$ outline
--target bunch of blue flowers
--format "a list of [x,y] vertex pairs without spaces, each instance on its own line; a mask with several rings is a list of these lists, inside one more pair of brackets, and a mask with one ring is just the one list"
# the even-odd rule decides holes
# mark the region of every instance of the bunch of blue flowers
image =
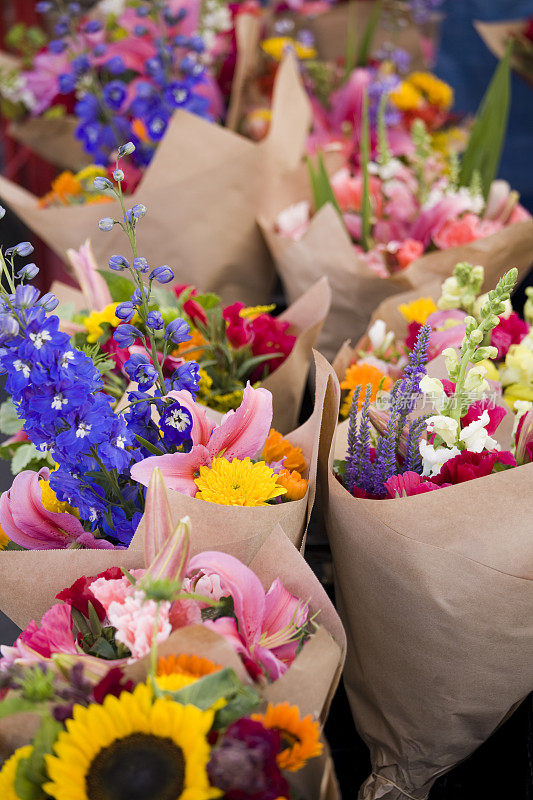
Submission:
[[[138,387],[129,394],[130,405],[120,414],[112,410],[112,398],[103,392],[100,371],[89,356],[73,346],[69,336],[59,330],[59,318],[51,313],[59,302],[51,293],[42,295],[28,283],[39,271],[33,262],[17,268],[16,259],[30,255],[33,249],[30,243],[23,242],[0,255],[0,268],[8,289],[0,288],[0,372],[6,375],[6,389],[12,396],[19,417],[30,440],[40,449],[49,451],[59,467],[50,475],[50,484],[60,500],[78,508],[81,520],[91,529],[118,545],[129,545],[144,508],[144,489],[129,477],[132,464],[148,455],[191,449],[192,420],[186,408],[166,395],[171,390],[188,390],[193,396],[197,393],[199,377],[197,362],[188,362],[178,368],[169,379],[165,379],[157,355],[156,336],[164,336],[163,358],[170,343],[182,343],[190,338],[188,323],[181,318],[173,319],[166,327],[159,311],[154,309],[151,296],[153,282],[166,283],[174,277],[169,267],[163,266],[150,271],[146,259],[137,255],[136,226],[147,210],[139,204],[129,210],[125,209],[120,184],[124,177],[118,161],[135,147],[130,142],[119,149],[114,175],[118,186],[107,180],[103,188],[114,192],[121,202],[124,217],[120,222],[108,218],[99,223],[103,230],[118,223],[128,235],[133,250],[133,266],[122,256],[113,256],[110,265],[113,269],[129,269],[136,287],[131,299],[119,307],[123,319],[131,319],[136,312],[149,332],[146,336],[127,322],[116,328],[115,339],[125,348],[138,341],[145,352],[132,355],[126,364],[128,374]],[[157,407],[159,419],[154,421],[151,413],[153,404]],[[147,283],[142,278],[149,272]]]
[[[123,141],[132,140],[136,145],[135,164],[142,167],[148,164],[175,110],[183,109],[210,120],[209,100],[198,92],[198,88],[205,80],[205,68],[201,59],[205,46],[201,36],[180,34],[180,27],[187,15],[185,7],[174,14],[164,0],[136,1],[134,12],[138,19],[138,24],[121,27],[121,18],[109,20],[106,25],[97,18],[83,18],[80,3],[64,3],[50,0],[38,3],[38,9],[44,13],[55,12],[54,39],[48,45],[53,53],[67,52],[69,56],[69,70],[59,76],[58,92],[65,94],[76,93],[78,99],[74,111],[80,122],[76,134],[97,164],[108,165],[110,155]],[[139,38],[139,53],[151,52],[150,57],[132,59],[127,55],[133,53],[132,39]],[[121,40],[126,43],[124,58],[119,53]]]

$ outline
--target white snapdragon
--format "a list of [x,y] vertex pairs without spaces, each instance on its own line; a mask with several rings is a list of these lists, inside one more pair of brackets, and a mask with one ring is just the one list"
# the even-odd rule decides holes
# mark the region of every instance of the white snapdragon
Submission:
[[427,429],[428,433],[438,435],[445,443],[448,447],[452,447],[456,441],[459,427],[458,422],[453,418],[442,415],[435,415],[427,419]]
[[449,460],[459,454],[459,449],[455,447],[450,448],[446,447],[434,447],[425,440],[421,440],[419,447],[420,454],[422,458],[423,470],[422,475],[432,477],[439,474],[443,465]]
[[428,375],[424,375],[419,384],[420,390],[433,405],[436,410],[442,410],[447,402],[447,398],[442,381],[436,378],[432,378]]
[[378,319],[372,324],[368,332],[368,335],[374,351],[381,353],[385,352],[394,340],[394,333],[391,331],[387,331],[387,327],[385,321]]
[[472,422],[461,431],[460,439],[465,445],[470,452],[481,453],[484,449],[489,450],[500,449],[498,442],[489,435],[486,429],[486,425],[490,422],[490,417],[487,410],[484,410],[479,419]]
[[465,379],[464,388],[470,397],[475,398],[480,398],[491,390],[486,378],[487,370],[483,365],[478,365],[471,368],[468,372]]

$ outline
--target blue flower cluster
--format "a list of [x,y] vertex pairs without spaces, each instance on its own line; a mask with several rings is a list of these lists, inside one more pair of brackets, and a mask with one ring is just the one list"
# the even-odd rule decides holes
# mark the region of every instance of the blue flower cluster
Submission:
[[[110,153],[118,148],[121,142],[132,140],[136,146],[134,161],[138,167],[147,165],[175,110],[183,109],[209,120],[209,100],[198,92],[199,85],[205,82],[205,69],[200,59],[205,46],[200,35],[186,36],[179,33],[180,25],[188,14],[184,7],[174,14],[164,0],[152,0],[138,5],[135,10],[139,22],[131,30],[116,28],[128,38],[149,36],[153,55],[142,62],[142,70],[115,53],[118,45],[114,43],[111,53],[99,20],[93,18],[84,24],[76,20],[81,10],[78,3],[68,3],[68,13],[60,12],[54,28],[56,37],[49,45],[52,52],[63,52],[70,47],[73,39],[84,48],[69,62],[69,71],[59,75],[59,92],[67,95],[75,91],[80,96],[74,111],[80,122],[76,134],[97,164],[107,165]],[[42,12],[57,10],[55,2],[42,2],[37,4]],[[145,42],[139,50],[145,52]],[[128,42],[127,50],[134,50]]]
[[404,459],[398,459],[398,447],[406,425],[408,416],[414,409],[419,392],[419,382],[426,373],[427,353],[431,331],[430,325],[425,324],[419,331],[416,342],[401,380],[397,381],[391,391],[390,398],[390,411],[386,430],[380,435],[374,452],[371,448],[370,433],[371,420],[370,401],[370,386],[366,386],[360,419],[358,414],[361,386],[354,393],[350,409],[348,443],[344,484],[351,493],[356,488],[368,496],[383,497],[387,494],[385,484],[390,477],[409,471],[421,472],[421,463],[418,447],[419,441],[425,427],[426,417],[417,417],[409,423]]

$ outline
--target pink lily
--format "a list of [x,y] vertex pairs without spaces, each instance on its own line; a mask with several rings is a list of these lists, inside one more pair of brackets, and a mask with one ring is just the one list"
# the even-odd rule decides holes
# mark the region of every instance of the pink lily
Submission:
[[69,605],[55,604],[41,618],[40,626],[33,620],[17,639],[13,647],[4,646],[0,647],[2,657],[1,664],[3,670],[14,663],[29,664],[50,658],[56,653],[78,654],[72,632],[72,626],[71,609]]
[[39,483],[40,479],[48,480],[50,473],[49,468],[43,467],[38,473],[27,469],[16,476],[10,489],[3,493],[0,498],[0,525],[9,539],[22,547],[35,550],[46,549],[62,549],[77,544],[94,549],[113,549],[113,545],[105,539],[95,539],[93,534],[84,530],[78,518],[67,512],[51,512],[42,505],[42,490]]
[[420,241],[427,247],[429,244],[433,235],[437,233],[450,219],[454,219],[470,208],[470,201],[466,198],[459,196],[446,196],[434,206],[421,212],[418,217],[410,233],[411,237]]
[[515,452],[517,464],[520,465],[533,462],[533,410],[532,408],[520,417],[515,436]]
[[71,249],[67,249],[67,256],[72,267],[78,283],[84,296],[88,309],[100,311],[113,301],[106,283],[102,277],[98,272],[98,265],[95,259],[89,238],[80,247],[78,251]]
[[189,517],[185,517],[179,521],[178,525],[174,526],[163,477],[159,469],[154,469],[151,478],[146,498],[145,511],[145,560],[148,567],[146,575],[155,580],[163,578],[182,580],[186,572],[189,559],[189,553],[191,522]]
[[275,680],[283,674],[295,658],[299,640],[298,631],[308,620],[309,608],[286,590],[280,580],[276,579],[266,593],[259,579],[252,570],[230,555],[214,551],[201,553],[190,560],[188,574],[193,584],[206,576],[215,575],[219,577],[223,593],[227,592],[233,599],[236,621],[230,618],[221,618],[206,624],[214,630],[227,638],[236,650],[253,669],[264,669],[271,679]]
[[219,426],[214,425],[209,431],[211,424],[205,417],[205,411],[189,401],[187,392],[177,392],[170,395],[186,406],[193,419],[193,447],[189,453],[176,453],[150,457],[134,465],[131,469],[131,476],[141,484],[148,486],[154,469],[160,468],[167,487],[193,497],[197,494],[197,488],[194,478],[201,465],[210,466],[214,457],[223,456],[230,460],[254,456],[262,450],[270,429],[272,418],[272,395],[267,389],[253,389],[248,382],[243,394],[243,401],[237,410],[228,412],[223,418]]

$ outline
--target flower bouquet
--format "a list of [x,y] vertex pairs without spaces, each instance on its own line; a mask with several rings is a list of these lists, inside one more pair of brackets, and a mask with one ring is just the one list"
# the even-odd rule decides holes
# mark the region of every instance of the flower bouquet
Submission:
[[[371,312],[385,298],[415,287],[420,295],[424,284],[450,273],[454,262],[471,259],[476,247],[483,256],[479,261],[496,264],[496,275],[506,262],[521,264],[521,254],[531,246],[532,225],[527,212],[518,205],[518,197],[505,182],[493,180],[504,135],[492,117],[496,109],[505,116],[509,64],[503,61],[493,79],[472,130],[470,142],[462,158],[450,152],[445,159],[432,142],[421,118],[411,126],[413,153],[400,159],[391,155],[384,118],[386,95],[377,112],[377,160],[370,160],[370,126],[365,122],[361,151],[361,168],[354,173],[345,168],[330,179],[319,156],[317,167],[310,165],[310,186],[315,212],[311,218],[311,203],[304,199],[290,206],[280,201],[277,214],[267,210],[259,219],[289,297],[298,296],[317,275],[327,274],[333,291],[332,312],[319,339],[319,347],[332,359],[349,332],[357,340],[366,329]],[[493,123],[491,130],[496,138],[487,139],[489,117]],[[366,103],[362,96],[363,116],[367,119]]]
[[[190,324],[191,339],[176,348],[163,360],[161,350],[164,340],[157,343],[158,356],[165,374],[174,368],[180,359],[198,361],[200,368],[199,402],[222,414],[239,406],[248,379],[256,387],[260,385],[272,392],[274,411],[273,425],[283,432],[290,431],[296,426],[310,364],[312,348],[329,310],[330,293],[327,279],[323,278],[293,305],[276,318],[269,314],[276,306],[262,306],[247,308],[240,302],[224,307],[216,294],[202,294],[193,286],[175,286],[172,290],[156,292],[154,307],[167,322],[178,316],[185,318]],[[117,279],[116,272],[125,272],[124,266],[115,259],[110,261],[111,272],[99,271],[88,241],[78,251],[70,250],[67,254],[81,292],[56,281],[51,287],[55,296],[64,301],[62,316],[62,329],[73,334],[73,342],[79,347],[96,344],[116,363],[105,388],[119,399],[128,385],[131,376],[122,368],[129,351],[120,349],[113,338],[113,331],[132,314],[130,297],[136,287],[123,275]]]
[[492,22],[475,21],[474,25],[477,31],[491,52],[499,59],[504,57],[509,47],[513,48],[511,58],[513,67],[529,84],[533,86],[533,31],[532,18],[527,19]]
[[[204,291],[214,291],[228,303],[238,301],[251,305],[261,303],[269,294],[274,278],[273,266],[256,222],[259,203],[275,193],[285,174],[294,170],[300,162],[308,125],[307,101],[295,66],[289,56],[281,67],[277,80],[271,134],[261,144],[253,144],[194,115],[179,111],[173,116],[150,164],[143,173],[140,183],[128,199],[137,206],[141,197],[147,205],[153,199],[161,210],[140,236],[140,244],[159,264],[172,263],[181,283],[189,282],[191,273]],[[5,178],[0,178],[0,196],[22,220],[31,229],[64,260],[67,249],[76,248],[85,239],[87,229],[97,224],[102,215],[100,205],[76,203],[68,206],[40,207],[38,198]],[[97,263],[106,264],[118,248],[116,232],[93,243]],[[120,205],[116,199],[106,205],[106,212],[112,217],[120,213]],[[205,218],[209,218],[210,236],[205,236]],[[128,179],[127,158],[123,162],[126,184]],[[176,167],[176,153],[181,154]]]
[[[514,434],[505,423],[510,414],[490,396],[484,361],[495,354],[494,346],[487,344],[503,313],[518,272],[511,269],[481,303],[478,314],[465,316],[462,341],[443,350],[447,378],[438,379],[426,374],[427,351],[432,334],[430,325],[422,325],[401,378],[389,389],[387,405],[377,408],[370,403],[372,384],[356,388],[352,396],[347,447],[341,460],[334,462],[335,446],[321,451],[319,470],[326,501],[326,522],[334,560],[339,610],[348,632],[348,657],[345,681],[356,725],[371,750],[372,774],[359,792],[363,800],[427,796],[434,780],[470,754],[530,690],[531,633],[530,618],[533,555],[527,517],[527,495],[532,476],[530,411],[518,421]],[[424,393],[432,411],[420,416],[416,408]]]
[[[173,520],[161,481],[155,477],[150,487],[144,529],[145,569],[140,551],[134,568],[108,553],[115,565],[94,576],[80,575],[72,561],[64,574],[53,564],[34,597],[34,610],[50,602],[55,593],[61,602],[46,610],[39,625],[31,621],[12,647],[3,647],[0,668],[5,695],[0,705],[0,741],[11,750],[25,737],[25,748],[0,771],[0,785],[24,798],[41,785],[52,798],[72,797],[78,782],[88,798],[107,778],[106,791],[127,791],[152,800],[154,791],[169,791],[161,781],[170,779],[184,791],[195,789],[206,797],[272,797],[281,791],[290,798],[287,778],[304,767],[308,759],[320,756],[323,748],[317,718],[324,713],[339,679],[344,645],[342,626],[322,587],[280,529],[276,529],[247,565],[228,552],[200,552],[202,537],[191,536],[189,520]],[[76,754],[69,750],[69,738],[80,724],[91,727],[94,716],[99,725]],[[299,778],[321,798],[318,786],[329,783],[330,764],[322,762],[317,772]],[[139,774],[131,762],[122,775],[119,767],[127,752],[144,762]],[[287,587],[296,585],[309,599],[303,602]],[[16,714],[31,711],[30,730]],[[281,727],[293,742],[292,746],[282,748]],[[76,574],[75,583],[57,593],[57,588]],[[314,675],[312,692],[301,675]],[[87,569],[95,567],[78,552]],[[31,767],[40,764],[39,777]],[[111,758],[114,769],[104,769]],[[103,723],[106,713],[113,724]],[[273,553],[283,562],[274,564]]]
[[[113,263],[130,273],[133,291],[129,300],[118,305],[121,323],[114,329],[113,340],[125,357],[124,369],[134,385],[130,386],[123,403],[115,407],[106,378],[116,365],[97,344],[78,349],[67,334],[59,330],[60,318],[49,313],[59,301],[50,293],[41,297],[34,288],[24,283],[38,272],[36,264],[16,265],[15,260],[32,252],[28,242],[7,250],[2,272],[10,290],[2,292],[1,335],[1,367],[7,375],[6,388],[11,395],[24,432],[7,446],[27,449],[16,471],[41,459],[36,471],[24,468],[1,499],[0,524],[9,548],[38,549],[87,547],[108,549],[129,547],[144,509],[145,489],[155,468],[161,468],[172,491],[174,509],[183,509],[202,530],[206,526],[226,541],[250,541],[250,530],[261,539],[281,520],[292,543],[301,546],[314,500],[316,464],[326,382],[316,381],[316,406],[309,420],[286,439],[272,429],[272,393],[246,384],[239,407],[215,421],[195,399],[199,392],[201,378],[198,362],[171,357],[171,369],[165,374],[166,360],[176,348],[191,340],[190,322],[172,313],[166,320],[153,302],[157,284],[165,284],[173,277],[169,266],[150,269],[145,258],[138,255],[136,229],[146,210],[125,209],[121,188],[122,174],[117,161],[115,192],[123,209],[122,221],[109,222],[121,227],[129,238],[134,256],[131,267],[122,255],[113,256]],[[9,553],[4,553],[3,569],[8,569]],[[100,227],[110,227],[105,217]]]

